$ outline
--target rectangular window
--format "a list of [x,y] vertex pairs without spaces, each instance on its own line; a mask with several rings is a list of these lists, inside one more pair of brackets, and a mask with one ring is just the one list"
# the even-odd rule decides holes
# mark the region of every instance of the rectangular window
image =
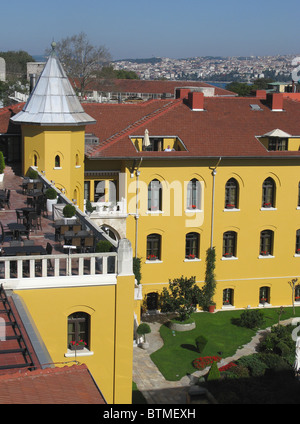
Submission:
[[86,200],[90,200],[90,181],[84,181],[84,199]]

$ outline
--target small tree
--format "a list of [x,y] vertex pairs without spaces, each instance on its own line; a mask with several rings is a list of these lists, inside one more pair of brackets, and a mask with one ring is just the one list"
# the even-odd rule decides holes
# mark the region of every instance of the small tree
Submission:
[[0,151],[0,174],[3,174],[4,172],[5,166],[5,162],[4,158],[3,153],[4,152]]
[[214,361],[210,369],[208,374],[207,381],[219,380],[220,378],[220,372],[218,368],[217,363]]
[[197,303],[199,303],[200,299],[201,292],[199,288],[196,284],[195,277],[187,278],[182,277],[169,282],[169,289],[165,288],[164,287],[160,299],[160,307],[162,312],[174,312],[178,313],[180,321],[184,321],[189,318],[192,312],[194,312]]
[[63,213],[64,217],[69,218],[73,217],[76,213],[76,209],[75,206],[71,205],[72,204],[67,204],[63,209]]
[[101,253],[110,252],[112,247],[113,247],[111,243],[107,240],[100,240],[96,245],[95,250],[97,253]]
[[293,311],[293,315],[295,315],[295,292],[296,284],[298,281],[298,279],[296,278],[289,281],[289,284],[292,290],[292,299]]
[[206,264],[205,283],[202,289],[202,305],[203,309],[207,310],[210,305],[214,304],[213,299],[213,297],[215,293],[216,286],[215,273],[214,274],[216,257],[215,248],[213,247],[208,249],[207,248],[206,257]]
[[55,189],[51,187],[46,190],[45,195],[47,199],[52,199],[52,200],[57,198],[57,193]]
[[144,342],[146,342],[146,334],[147,334],[151,333],[151,329],[149,325],[146,323],[141,323],[138,327],[137,329],[137,333],[138,335],[142,335],[144,339]]

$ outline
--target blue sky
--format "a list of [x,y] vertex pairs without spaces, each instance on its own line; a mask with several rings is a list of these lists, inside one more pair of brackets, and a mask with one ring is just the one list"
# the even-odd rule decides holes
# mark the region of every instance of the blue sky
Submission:
[[63,38],[82,32],[86,33],[91,43],[96,46],[103,45],[109,50],[114,60],[125,58],[144,58],[153,56],[178,58],[209,55],[218,56],[300,54],[300,37],[299,20],[300,4],[299,0],[254,0],[246,2],[234,0],[212,0],[208,1],[198,0],[105,0],[57,0],[47,1],[27,0],[1,1],[0,51],[17,50],[22,49],[34,55],[41,54],[50,46],[52,40],[58,41]]

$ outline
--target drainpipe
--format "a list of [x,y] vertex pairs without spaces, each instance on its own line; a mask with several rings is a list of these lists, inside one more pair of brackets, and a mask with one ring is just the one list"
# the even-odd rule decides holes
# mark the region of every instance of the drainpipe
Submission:
[[141,159],[136,170],[136,212],[135,216],[136,222],[135,243],[135,256],[137,259],[138,241],[138,218],[139,220],[138,206],[139,196],[138,198],[139,184],[139,177],[140,173],[139,169],[141,165],[143,158],[141,158]]
[[217,171],[217,167],[218,167],[220,163],[222,158],[220,157],[218,162],[212,172],[213,180],[212,199],[212,204],[211,223],[211,250],[213,247],[213,240],[214,222],[214,212],[215,194],[215,178]]

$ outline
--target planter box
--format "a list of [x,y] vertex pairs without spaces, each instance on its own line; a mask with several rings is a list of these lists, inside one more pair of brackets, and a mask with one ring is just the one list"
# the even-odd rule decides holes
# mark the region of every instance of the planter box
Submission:
[[171,322],[170,325],[170,329],[176,331],[180,331],[180,332],[193,330],[195,327],[195,322],[183,324]]
[[76,345],[71,345],[70,344],[69,349],[73,351],[77,350],[75,351],[79,350],[83,350],[85,346],[83,345],[74,346]]
[[57,198],[55,199],[47,199],[47,211],[52,213],[53,209],[53,205],[56,204],[57,204]]

